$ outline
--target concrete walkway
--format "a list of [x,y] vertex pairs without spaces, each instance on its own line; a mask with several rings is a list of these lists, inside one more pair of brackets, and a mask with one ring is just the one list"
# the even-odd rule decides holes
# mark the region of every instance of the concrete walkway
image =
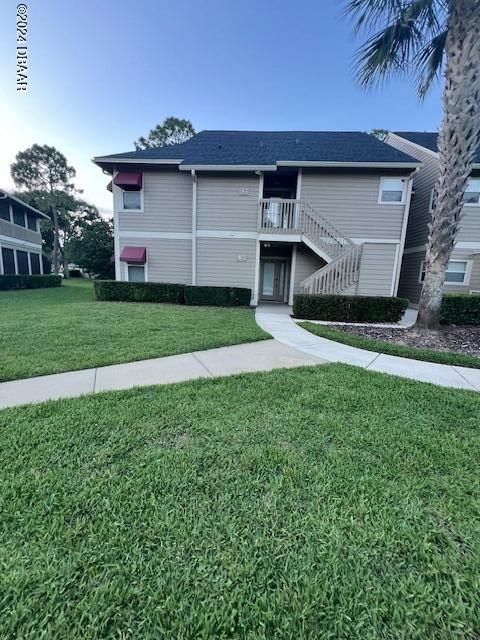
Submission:
[[260,327],[269,333],[279,342],[306,354],[331,362],[339,362],[358,366],[369,370],[381,372],[448,387],[480,391],[480,369],[476,369],[425,362],[411,359],[377,353],[346,345],[317,336],[299,327],[290,316],[290,308],[284,305],[263,304],[258,306],[256,312],[256,320]]
[[256,313],[256,322],[275,339],[128,363],[50,375],[0,383],[0,409],[21,405],[106,391],[160,384],[166,384],[194,379],[224,376],[245,372],[268,371],[276,369],[336,362],[346,363],[371,370],[450,387],[480,391],[480,370],[425,362],[372,352],[335,342],[315,335],[299,327],[291,317],[289,306],[267,304],[258,306]]
[[326,361],[318,357],[298,351],[274,340],[257,342],[129,363],[69,372],[0,383],[0,409],[25,404],[38,403],[48,400],[79,396],[92,393],[158,384],[165,384],[195,379],[230,375],[244,372],[267,371],[275,369],[321,364]]

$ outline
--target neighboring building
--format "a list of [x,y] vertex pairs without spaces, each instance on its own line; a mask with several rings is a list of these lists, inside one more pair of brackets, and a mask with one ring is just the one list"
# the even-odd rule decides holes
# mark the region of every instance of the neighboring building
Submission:
[[[412,199],[399,287],[399,295],[406,297],[413,303],[419,302],[425,271],[424,264],[428,234],[428,224],[430,220],[434,195],[434,187],[439,174],[439,161],[437,151],[437,132],[390,132],[385,141],[393,147],[418,159],[423,164],[414,177],[414,191]],[[467,187],[462,220],[455,247],[447,271],[445,285],[446,291],[480,292],[480,149]]]
[[161,148],[129,152],[95,158],[94,162],[111,175],[114,206],[116,280],[173,282],[191,284],[247,287],[252,289],[252,305],[261,300],[292,302],[294,291],[393,296],[397,291],[410,200],[412,172],[420,165],[415,158],[397,150],[366,133],[352,132],[203,131],[185,143]]
[[42,249],[42,240],[40,230],[40,220],[49,218],[41,212],[3,190],[0,190],[0,275],[43,274]]

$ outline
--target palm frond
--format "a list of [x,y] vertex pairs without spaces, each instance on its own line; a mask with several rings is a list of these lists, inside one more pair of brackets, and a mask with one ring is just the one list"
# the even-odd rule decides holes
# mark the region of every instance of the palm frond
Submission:
[[373,29],[386,22],[392,21],[401,9],[403,4],[402,0],[348,0],[343,13],[351,16],[354,22],[355,33],[359,31],[367,25]]
[[443,36],[445,32],[448,0],[349,0],[345,11],[354,17],[356,33],[361,30],[371,34],[356,54],[356,72],[362,85],[371,86],[383,80],[390,74],[406,74],[419,71],[417,83],[419,93],[422,98],[442,65],[445,40]]
[[418,56],[418,70],[416,71],[417,83],[417,88],[419,96],[423,99],[426,95],[434,80],[439,77],[442,69],[445,53],[445,49],[447,34],[447,30],[444,30],[427,43]]
[[423,33],[416,28],[414,23],[405,23],[401,20],[386,27],[369,39],[358,51],[356,68],[361,84],[365,86],[369,86],[381,81],[388,73],[407,73],[409,61],[423,44]]

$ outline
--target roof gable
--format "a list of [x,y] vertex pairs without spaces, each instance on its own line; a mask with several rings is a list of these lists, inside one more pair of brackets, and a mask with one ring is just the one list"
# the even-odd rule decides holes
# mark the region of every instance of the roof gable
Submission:
[[[435,153],[438,151],[437,143],[438,145],[438,132],[405,132],[395,131],[394,134]],[[475,158],[475,163],[480,163],[480,147],[477,151]]]

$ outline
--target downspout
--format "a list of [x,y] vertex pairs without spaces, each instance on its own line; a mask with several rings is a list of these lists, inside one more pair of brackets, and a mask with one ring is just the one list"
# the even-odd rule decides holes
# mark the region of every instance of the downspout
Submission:
[[197,279],[197,177],[196,173],[194,169],[191,170],[192,182],[192,285],[195,286]]
[[407,187],[407,191],[405,203],[404,214],[399,245],[397,247],[397,253],[395,261],[394,273],[395,273],[391,296],[396,296],[398,292],[399,282],[404,251],[410,208],[412,193],[414,176],[419,170],[418,166],[410,175]]

